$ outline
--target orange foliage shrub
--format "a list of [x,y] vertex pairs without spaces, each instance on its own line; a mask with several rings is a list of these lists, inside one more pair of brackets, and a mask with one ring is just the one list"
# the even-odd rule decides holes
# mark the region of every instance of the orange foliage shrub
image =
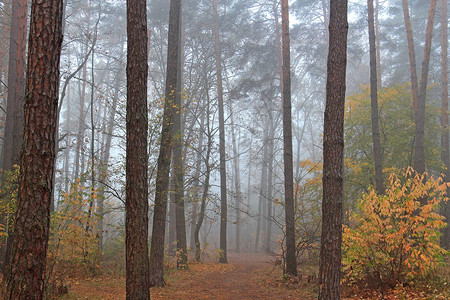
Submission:
[[[390,183],[384,195],[379,195],[372,189],[358,201],[358,212],[353,214],[350,218],[351,227],[344,226],[343,239],[343,269],[345,273],[345,279],[351,282],[364,281],[373,284],[383,284],[394,285],[422,278],[437,267],[446,253],[439,245],[440,229],[446,226],[442,216],[437,213],[440,202],[447,200],[445,196],[447,184],[442,182],[441,177],[435,180],[431,177],[426,180],[426,175],[416,175],[412,168],[408,168],[402,179],[395,175],[390,175]],[[426,199],[427,203],[421,206],[419,199]]]

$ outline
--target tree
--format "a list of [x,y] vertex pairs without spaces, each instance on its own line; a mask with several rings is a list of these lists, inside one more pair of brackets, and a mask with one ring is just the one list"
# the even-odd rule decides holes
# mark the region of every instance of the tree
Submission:
[[177,251],[177,268],[182,269],[187,267],[188,258],[187,251],[186,225],[185,216],[184,183],[184,173],[183,144],[184,140],[182,119],[183,113],[182,84],[183,62],[184,49],[182,41],[183,36],[182,9],[182,4],[180,10],[180,15],[178,43],[177,78],[176,94],[174,106],[175,106],[177,111],[173,116],[173,155],[174,189],[174,196],[176,207],[175,211],[176,227]]
[[8,88],[7,115],[5,133],[5,138],[3,162],[3,170],[11,170],[12,166],[20,163],[20,153],[23,130],[23,100],[25,96],[25,63],[26,45],[27,23],[28,1],[20,0],[14,0],[12,3],[12,9],[10,39],[8,78]]
[[13,245],[11,266],[9,274],[5,277],[8,299],[42,299],[45,291],[44,277],[46,266],[46,258],[49,234],[50,209],[53,186],[53,173],[56,154],[55,149],[55,138],[58,101],[59,77],[59,67],[62,39],[62,16],[63,0],[32,1],[28,54],[28,66],[26,80],[26,97],[24,109],[24,124],[23,145],[21,157],[21,170],[19,184],[19,193],[15,223],[15,239]]
[[283,62],[282,66],[283,74],[282,80],[283,94],[283,126],[284,148],[284,171],[285,201],[286,235],[286,272],[288,275],[297,276],[296,254],[295,247],[295,213],[294,204],[293,181],[293,167],[292,132],[291,99],[291,86],[290,63],[290,50],[289,27],[289,13],[288,0],[281,0],[282,10],[282,50]]
[[219,37],[219,30],[217,6],[217,1],[213,0],[213,11],[214,25],[213,29],[214,31],[215,59],[217,83],[218,102],[219,114],[219,150],[220,160],[219,164],[220,172],[220,191],[221,189],[220,197],[221,201],[220,210],[221,211],[220,218],[220,250],[219,263],[227,263],[227,199],[226,176],[225,138],[224,114],[223,91],[222,64],[221,47]]
[[[201,254],[201,245],[199,236],[200,230],[204,220],[209,189],[210,183],[211,166],[210,162],[210,158],[212,147],[212,142],[213,136],[212,129],[210,125],[210,100],[208,86],[208,79],[205,73],[204,79],[206,90],[206,101],[205,105],[206,107],[202,114],[201,136],[206,135],[207,137],[206,154],[203,159],[205,166],[205,178],[203,184],[203,189],[201,199],[200,210],[198,214],[197,221],[194,231],[195,253],[195,260],[200,262]],[[201,148],[198,149],[200,154],[203,150],[203,142],[200,143]],[[205,117],[206,115],[206,128],[204,128]]]
[[[441,123],[442,127],[441,144],[441,156],[446,168],[444,172],[446,182],[450,181],[450,162],[449,139],[448,108],[448,66],[447,68],[448,60],[448,35],[447,30],[448,26],[447,7],[447,0],[440,0],[440,9],[441,31],[441,48],[442,56],[441,60],[442,66],[441,72],[442,90],[442,112]],[[450,250],[450,226],[447,226],[444,230],[442,238],[442,247]],[[450,201],[444,204],[444,210],[443,214],[446,219],[448,225],[450,222]],[[450,190],[446,192],[448,197]]]
[[418,84],[413,36],[410,18],[409,15],[408,0],[402,0],[403,11],[407,37],[409,53],[411,79],[415,116],[416,129],[415,142],[414,167],[416,172],[421,173],[425,172],[425,150],[424,141],[425,119],[425,113],[426,91],[429,67],[434,17],[438,0],[431,0],[430,3],[425,42],[424,53],[422,63],[420,82]]
[[178,46],[180,23],[181,0],[171,0],[170,3],[168,40],[167,65],[164,110],[161,133],[161,142],[157,166],[155,199],[150,259],[150,286],[164,286],[163,272],[164,256],[164,241],[168,191],[172,149],[172,127],[174,111],[174,106],[176,94],[179,53]]
[[148,162],[147,147],[148,127],[147,104],[148,51],[147,46],[147,24],[146,1],[128,0],[127,5],[127,111],[126,117],[127,121],[126,128],[127,135],[126,146],[126,291],[127,299],[150,299],[149,284],[148,230]]
[[324,118],[323,153],[323,191],[322,214],[322,229],[319,274],[319,286],[318,299],[340,299],[341,246],[342,242],[343,189],[344,143],[344,117],[346,82],[347,46],[347,34],[348,30],[347,13],[347,0],[331,0],[330,7],[329,44],[327,69],[326,104]]
[[[20,154],[22,145],[23,125],[23,109],[25,94],[26,43],[27,25],[28,1],[24,0],[15,0],[12,4],[12,8],[9,57],[8,86],[7,114],[4,140],[2,168],[6,171],[12,170],[13,165],[20,165]],[[10,231],[8,235],[4,259],[4,270],[8,266],[14,233]]]
[[378,103],[378,84],[377,61],[375,29],[373,0],[368,0],[368,17],[369,33],[370,55],[370,77],[371,99],[371,109],[372,131],[373,149],[374,155],[375,177],[375,185],[377,193],[381,195],[384,193],[383,175],[382,166],[382,152],[380,139]]

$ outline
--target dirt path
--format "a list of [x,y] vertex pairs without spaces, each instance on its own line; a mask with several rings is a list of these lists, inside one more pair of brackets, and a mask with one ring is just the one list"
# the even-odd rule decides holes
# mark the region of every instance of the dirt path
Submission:
[[[270,299],[313,299],[305,293],[305,289],[298,286],[298,289],[289,288],[277,281],[280,271],[270,263],[270,257],[263,255],[230,253],[228,257],[229,264],[205,263],[191,263],[189,270],[176,272],[167,276],[167,286],[160,288],[151,288],[151,299]],[[124,279],[105,278],[95,281],[72,284],[70,291],[71,295],[64,299],[125,299],[125,286]]]

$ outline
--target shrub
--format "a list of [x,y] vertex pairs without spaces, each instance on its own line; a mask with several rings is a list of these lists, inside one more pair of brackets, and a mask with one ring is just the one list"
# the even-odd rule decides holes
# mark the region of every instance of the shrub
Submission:
[[[415,174],[412,168],[408,168],[402,179],[395,175],[390,175],[390,183],[384,195],[379,195],[372,189],[358,201],[358,213],[354,213],[350,218],[350,227],[344,225],[343,240],[343,267],[346,279],[352,282],[364,281],[372,284],[393,286],[398,283],[405,283],[423,278],[438,266],[446,252],[439,245],[439,229],[445,227],[444,218],[437,213],[440,202],[447,200],[445,196],[447,184],[442,182],[441,178],[436,180],[431,177],[426,179],[427,174],[421,175]],[[424,205],[420,204],[421,199],[426,200]]]

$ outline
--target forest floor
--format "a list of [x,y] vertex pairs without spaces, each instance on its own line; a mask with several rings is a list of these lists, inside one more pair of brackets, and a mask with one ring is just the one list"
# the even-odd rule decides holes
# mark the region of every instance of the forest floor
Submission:
[[[315,294],[311,280],[307,276],[303,277],[303,281],[289,282],[281,279],[282,272],[280,268],[274,264],[274,258],[264,254],[234,253],[228,252],[228,264],[220,264],[213,262],[213,258],[208,259],[206,263],[190,263],[188,270],[172,271],[166,278],[166,286],[151,288],[151,299],[157,299],[279,299],[313,299]],[[125,299],[125,278],[109,277],[100,277],[95,279],[74,281],[69,282],[69,294],[61,299]]]
[[[273,257],[262,254],[228,252],[228,264],[218,264],[213,254],[205,258],[203,263],[190,263],[188,270],[177,270],[173,268],[166,272],[166,286],[151,288],[151,299],[288,299],[315,299],[317,290],[315,283],[317,278],[312,274],[317,273],[317,268],[309,266],[299,266],[299,276],[290,280],[282,279],[282,269],[275,265]],[[440,273],[447,279],[440,283],[441,287],[438,292],[436,286],[408,287],[396,287],[392,289],[377,290],[359,289],[355,287],[344,287],[342,293],[342,299],[450,299],[450,292],[447,285],[450,274],[449,268],[443,267]],[[69,293],[59,299],[125,299],[125,277],[105,276],[92,279],[74,280],[69,281]]]

